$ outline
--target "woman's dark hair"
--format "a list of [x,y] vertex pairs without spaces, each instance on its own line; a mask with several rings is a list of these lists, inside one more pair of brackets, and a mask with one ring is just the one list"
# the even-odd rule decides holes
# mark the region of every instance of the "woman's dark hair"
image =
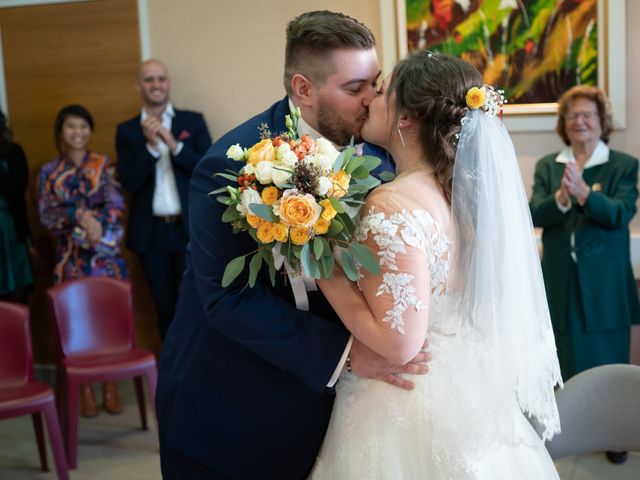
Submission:
[[0,110],[0,154],[7,152],[12,142],[12,133],[10,129],[7,124],[7,120],[5,114]]
[[329,61],[335,50],[345,48],[367,50],[375,47],[375,38],[371,31],[364,25],[353,18],[343,14],[325,10],[304,13],[295,18],[287,25],[286,36],[284,79],[284,85],[287,92],[291,96],[291,79],[297,73],[301,73],[319,85],[323,84],[333,67]]
[[558,104],[558,118],[556,131],[562,139],[566,145],[570,145],[570,140],[566,132],[566,116],[572,101],[578,98],[583,98],[590,100],[596,104],[598,114],[602,133],[600,138],[604,143],[608,143],[613,127],[612,111],[610,102],[604,91],[598,87],[585,85],[577,85],[566,91],[560,98]]
[[470,64],[456,57],[424,51],[419,51],[399,62],[394,70],[386,93],[388,102],[394,92],[398,116],[405,115],[413,119],[417,119],[420,125],[419,139],[427,159],[433,166],[436,178],[442,187],[447,201],[451,202],[453,169],[456,153],[457,139],[461,130],[461,121],[467,110],[465,98],[468,90],[473,87],[480,87],[483,83],[481,74]]
[[73,116],[82,118],[88,123],[91,130],[93,131],[94,124],[92,116],[86,108],[80,105],[74,104],[63,107],[57,114],[54,125],[54,140],[59,153],[62,153],[62,147],[60,139],[63,124],[67,117]]

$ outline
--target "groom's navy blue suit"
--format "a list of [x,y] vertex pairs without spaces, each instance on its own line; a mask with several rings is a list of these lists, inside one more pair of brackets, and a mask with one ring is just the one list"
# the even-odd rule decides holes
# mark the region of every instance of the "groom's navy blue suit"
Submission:
[[[287,98],[226,134],[211,147],[194,171],[190,186],[190,240],[186,271],[175,316],[163,346],[157,396],[164,478],[200,478],[300,480],[306,477],[313,465],[328,423],[335,393],[327,385],[343,354],[350,335],[320,292],[309,292],[310,312],[297,310],[290,289],[279,273],[276,287],[271,286],[264,266],[254,288],[245,288],[248,268],[229,288],[222,288],[221,281],[225,267],[231,259],[256,250],[255,243],[248,234],[233,234],[231,226],[220,221],[226,207],[207,193],[230,182],[212,174],[228,168],[236,171],[243,165],[225,157],[226,150],[233,144],[249,147],[260,140],[259,126],[267,123],[272,133],[287,131],[283,120],[289,110]],[[384,161],[379,170],[393,170],[393,165],[383,150],[365,145],[365,153],[379,156]]]

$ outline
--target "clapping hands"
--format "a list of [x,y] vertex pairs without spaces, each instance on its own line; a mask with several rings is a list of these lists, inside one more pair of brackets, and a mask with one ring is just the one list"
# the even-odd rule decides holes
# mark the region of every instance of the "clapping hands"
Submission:
[[94,213],[90,210],[81,209],[77,211],[76,217],[79,224],[87,233],[87,238],[92,246],[99,243],[103,234],[101,223],[97,219]]
[[178,143],[172,133],[162,125],[162,121],[158,117],[149,115],[142,124],[144,135],[151,147],[155,149],[159,140],[165,143],[172,152],[177,148]]
[[[559,201],[563,204],[567,204],[569,195],[574,196],[580,205],[584,205],[590,192],[590,188],[584,181],[582,174],[582,170],[576,162],[567,162],[561,182],[561,186],[559,190]],[[564,197],[567,201],[562,201]]]

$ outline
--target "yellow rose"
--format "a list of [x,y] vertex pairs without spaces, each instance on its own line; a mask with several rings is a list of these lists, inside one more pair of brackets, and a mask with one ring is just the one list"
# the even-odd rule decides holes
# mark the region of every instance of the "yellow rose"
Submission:
[[263,203],[267,205],[271,205],[276,202],[278,198],[280,193],[277,187],[271,186],[266,188],[262,191],[261,196]]
[[331,176],[332,187],[329,190],[326,195],[329,197],[340,198],[344,196],[347,193],[349,186],[351,176],[343,170],[339,170],[339,171],[332,175]]
[[269,243],[274,240],[273,229],[273,224],[265,221],[258,226],[256,233],[257,238],[263,243]]
[[247,214],[246,219],[250,226],[254,228],[258,228],[264,221],[261,217],[251,214]]
[[331,221],[322,217],[318,219],[319,220],[315,223],[314,227],[316,234],[321,235],[326,234],[328,231],[331,224]]
[[321,208],[317,203],[312,195],[308,194],[302,195],[294,194],[284,195],[280,202],[278,213],[282,222],[287,226],[306,227],[312,226],[321,214]]
[[276,157],[276,152],[270,139],[264,139],[250,148],[247,155],[247,163],[251,164],[255,167],[262,161],[266,161],[271,162],[275,161]]
[[308,229],[301,227],[293,227],[290,232],[290,238],[293,244],[298,245],[302,245],[306,244],[309,240]]
[[485,99],[485,91],[482,89],[477,87],[473,87],[467,91],[466,98],[465,98],[467,106],[471,109],[477,109],[483,106]]
[[287,240],[288,236],[288,231],[287,227],[280,223],[276,223],[278,224],[273,224],[272,229],[273,237],[276,241],[280,242],[284,242]]
[[334,218],[335,217],[337,213],[336,211],[331,204],[331,201],[328,199],[326,199],[319,202],[319,203],[323,208],[322,215],[321,213],[322,218],[326,220],[330,220]]

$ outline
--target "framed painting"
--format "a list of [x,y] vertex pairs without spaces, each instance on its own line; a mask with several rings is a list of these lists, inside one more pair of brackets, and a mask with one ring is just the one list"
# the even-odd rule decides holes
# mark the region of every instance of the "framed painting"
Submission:
[[[558,99],[563,92],[577,84],[598,85],[610,95],[614,111],[614,121],[617,127],[624,127],[625,55],[625,14],[626,0],[396,0],[395,6],[397,54],[396,60],[415,50],[424,49],[451,54],[469,61],[482,73],[485,83],[504,89],[509,102],[505,110],[507,124],[512,131],[533,131],[554,130]],[[382,21],[384,40],[389,36]],[[383,57],[389,57],[390,48],[383,52]],[[380,0],[381,15],[386,14],[382,10],[384,0]],[[387,4],[387,14],[391,13]]]

